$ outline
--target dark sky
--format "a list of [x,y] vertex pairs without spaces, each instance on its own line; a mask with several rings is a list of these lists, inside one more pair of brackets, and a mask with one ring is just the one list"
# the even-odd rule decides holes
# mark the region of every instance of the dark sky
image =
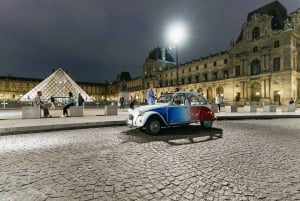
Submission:
[[[132,77],[136,77],[142,75],[142,66],[150,51],[156,47],[168,47],[169,43],[166,34],[168,26],[177,21],[185,24],[187,37],[179,46],[179,62],[182,63],[227,49],[231,39],[236,40],[249,12],[273,1],[274,0],[0,0],[0,76],[10,75],[19,77],[44,78],[51,74],[52,70],[60,66],[69,73],[72,78],[77,81],[96,82],[113,81],[121,71],[129,71]],[[300,0],[282,0],[280,2],[287,8],[288,14],[300,7]]]

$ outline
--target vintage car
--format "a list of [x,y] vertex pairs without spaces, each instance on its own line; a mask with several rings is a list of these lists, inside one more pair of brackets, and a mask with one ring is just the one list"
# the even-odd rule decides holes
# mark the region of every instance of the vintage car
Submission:
[[155,105],[151,105],[141,106],[134,109],[129,109],[129,117],[127,118],[127,122],[128,126],[133,127],[139,128],[144,130],[145,129],[148,134],[158,134],[162,127],[166,127],[186,125],[192,123],[200,123],[201,126],[205,128],[211,128],[214,120],[216,120],[215,114],[212,110],[206,99],[199,93],[179,91],[175,93],[163,95],[157,100]]

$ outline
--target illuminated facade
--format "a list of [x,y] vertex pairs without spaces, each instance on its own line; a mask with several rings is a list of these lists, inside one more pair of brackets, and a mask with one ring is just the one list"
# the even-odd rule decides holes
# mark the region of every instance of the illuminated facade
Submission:
[[[299,100],[300,96],[300,59],[299,55],[300,47],[300,9],[293,12],[288,15],[286,9],[278,2],[276,1],[249,13],[247,21],[243,25],[240,35],[236,41],[232,41],[228,50],[220,53],[214,54],[180,65],[178,70],[179,78],[180,90],[188,90],[202,92],[208,99],[212,101],[218,92],[223,96],[224,102],[229,104],[238,103],[253,102],[263,104],[286,104],[291,97]],[[176,83],[176,70],[175,62],[171,63],[163,57],[155,60],[149,56],[144,65],[144,74],[142,78],[142,86],[146,89],[149,84],[153,84],[157,95],[161,93],[174,91]]]

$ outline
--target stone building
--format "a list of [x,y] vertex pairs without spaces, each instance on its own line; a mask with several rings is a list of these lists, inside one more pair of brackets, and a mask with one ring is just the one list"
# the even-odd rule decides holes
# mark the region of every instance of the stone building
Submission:
[[[228,50],[197,59],[180,65],[177,70],[173,57],[172,59],[164,48],[157,48],[151,51],[144,65],[144,73],[139,83],[144,91],[134,92],[140,94],[144,98],[145,91],[150,83],[154,85],[157,96],[162,93],[174,91],[178,74],[180,90],[186,90],[202,92],[208,99],[212,101],[217,93],[221,94],[225,103],[231,104],[238,103],[242,104],[250,102],[262,104],[277,104],[286,103],[292,97],[298,100],[300,97],[300,59],[299,55],[300,45],[300,9],[288,14],[285,7],[277,1],[275,1],[249,13],[246,21],[243,25],[239,37],[234,41],[232,41]],[[137,79],[133,82],[137,83]]]

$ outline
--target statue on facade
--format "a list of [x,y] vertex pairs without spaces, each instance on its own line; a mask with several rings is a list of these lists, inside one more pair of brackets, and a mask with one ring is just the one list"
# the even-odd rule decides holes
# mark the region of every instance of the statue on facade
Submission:
[[123,80],[122,83],[121,87],[121,91],[127,91],[127,84],[125,80]]

